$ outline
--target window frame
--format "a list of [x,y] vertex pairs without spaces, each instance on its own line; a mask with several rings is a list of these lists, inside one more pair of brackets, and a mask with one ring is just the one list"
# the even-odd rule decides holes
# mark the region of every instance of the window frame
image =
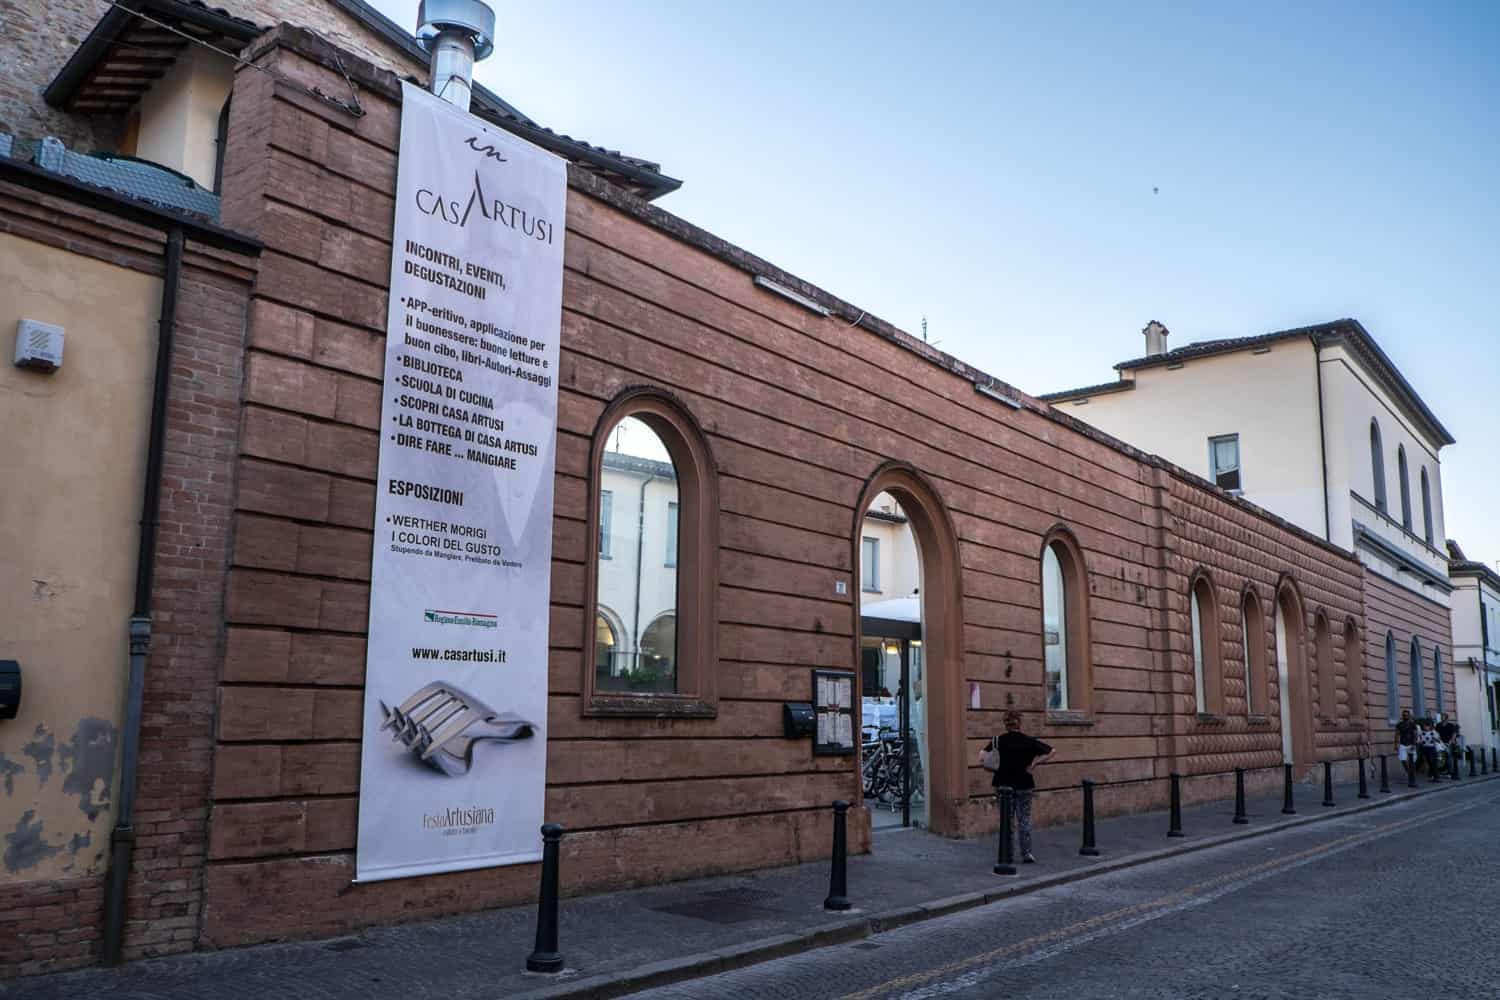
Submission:
[[1358,623],[1352,617],[1345,620],[1343,635],[1345,673],[1348,695],[1348,715],[1351,720],[1362,720],[1367,717],[1365,664]]
[[861,535],[861,558],[860,573],[862,593],[875,594],[881,593],[879,565],[880,561],[880,539],[876,537]]
[[636,417],[652,429],[669,453],[677,474],[679,514],[676,618],[677,636],[676,692],[597,691],[592,651],[582,657],[581,715],[588,717],[712,718],[718,715],[718,500],[716,467],[708,442],[689,410],[669,393],[652,387],[635,387],[618,394],[598,418],[591,441],[587,474],[587,518],[583,626],[585,650],[594,650],[595,618],[598,612],[599,525],[603,456],[611,432],[624,417]]
[[[1209,461],[1209,481],[1219,488],[1233,495],[1242,495],[1244,491],[1243,458],[1238,432],[1208,437]],[[1234,487],[1224,487],[1219,482],[1220,471],[1217,466],[1217,444],[1233,440],[1235,452],[1235,463],[1232,470],[1237,478],[1238,485]]]
[[1038,637],[1042,642],[1043,693],[1046,722],[1054,724],[1084,724],[1093,721],[1093,690],[1088,573],[1083,551],[1072,531],[1064,525],[1056,525],[1045,534],[1037,556],[1037,582],[1041,585],[1043,558],[1048,549],[1053,549],[1062,576],[1063,624],[1065,649],[1067,709],[1045,709],[1045,634],[1047,626],[1044,594],[1038,596]]
[[1218,718],[1223,716],[1223,669],[1220,637],[1222,633],[1216,588],[1209,572],[1201,567],[1190,574],[1187,592],[1189,616],[1189,652],[1193,668],[1194,690],[1194,706],[1199,717]]
[[1318,685],[1318,715],[1327,720],[1335,720],[1338,716],[1337,681],[1330,622],[1325,611],[1320,609],[1315,613],[1314,630],[1314,648]]
[[1401,521],[1403,529],[1408,533],[1412,532],[1413,524],[1409,478],[1409,469],[1403,444],[1399,444],[1397,453],[1399,485],[1401,505]]
[[1378,421],[1372,417],[1370,425],[1370,439],[1372,474],[1372,484],[1374,488],[1373,501],[1378,512],[1388,514],[1389,510],[1386,478],[1383,460],[1383,443]]
[[1433,655],[1433,665],[1435,686],[1434,709],[1434,714],[1443,714],[1445,710],[1443,691],[1442,664],[1442,653],[1441,646],[1435,644]]
[[1432,512],[1430,481],[1426,468],[1424,464],[1420,469],[1420,486],[1423,509],[1424,537],[1425,542],[1431,547],[1434,543],[1434,522]]
[[612,549],[613,491],[600,489],[600,510],[598,528],[598,558],[612,559]]
[[1410,641],[1409,681],[1412,688],[1412,709],[1414,718],[1426,718],[1425,688],[1423,676],[1423,662],[1419,637],[1413,635]]
[[1388,688],[1388,705],[1387,720],[1392,724],[1400,720],[1401,702],[1399,696],[1399,675],[1397,663],[1397,645],[1393,631],[1388,631],[1385,643],[1385,655],[1386,677]]
[[680,501],[669,501],[665,515],[666,519],[664,567],[677,569],[680,540]]

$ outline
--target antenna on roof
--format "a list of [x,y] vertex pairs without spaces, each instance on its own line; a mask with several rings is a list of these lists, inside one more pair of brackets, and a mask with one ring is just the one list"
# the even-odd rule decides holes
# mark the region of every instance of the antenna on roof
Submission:
[[924,315],[921,320],[922,335],[924,342],[928,342],[928,321],[926,316]]

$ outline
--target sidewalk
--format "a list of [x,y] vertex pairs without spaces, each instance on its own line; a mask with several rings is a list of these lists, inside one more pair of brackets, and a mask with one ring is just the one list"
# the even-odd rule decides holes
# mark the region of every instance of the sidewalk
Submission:
[[876,833],[873,854],[849,859],[849,896],[856,909],[838,915],[822,911],[830,871],[826,862],[562,900],[560,939],[569,970],[556,978],[526,974],[523,963],[533,944],[535,905],[363,932],[331,941],[263,946],[137,962],[117,970],[94,969],[0,983],[0,998],[229,998],[300,995],[332,998],[427,997],[466,1000],[504,998],[611,997],[843,941],[1082,877],[1395,802],[1484,783],[1488,778],[1465,779],[1407,790],[1403,779],[1383,796],[1372,782],[1370,801],[1358,801],[1353,783],[1336,787],[1334,808],[1321,807],[1321,786],[1297,785],[1297,816],[1281,816],[1281,796],[1255,796],[1248,802],[1250,825],[1231,825],[1232,801],[1189,807],[1183,811],[1184,839],[1168,839],[1165,811],[1099,819],[1097,837],[1101,857],[1080,857],[1080,825],[1070,824],[1036,831],[1037,865],[1019,865],[1020,876],[1004,878],[992,875],[996,840],[954,841],[900,828]]

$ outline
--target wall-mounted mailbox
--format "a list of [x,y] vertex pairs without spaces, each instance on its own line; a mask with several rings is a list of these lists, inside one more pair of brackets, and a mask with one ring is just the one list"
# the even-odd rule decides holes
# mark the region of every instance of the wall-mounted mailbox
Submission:
[[788,738],[810,737],[816,735],[816,716],[812,703],[785,703],[783,707],[784,735]]
[[18,713],[21,695],[21,672],[19,662],[12,660],[0,660],[0,719],[14,719]]

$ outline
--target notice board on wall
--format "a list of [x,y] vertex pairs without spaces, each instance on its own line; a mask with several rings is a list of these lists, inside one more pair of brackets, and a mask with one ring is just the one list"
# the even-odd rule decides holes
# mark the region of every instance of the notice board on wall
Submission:
[[545,784],[550,578],[566,173],[563,160],[407,84],[403,93],[372,560],[356,871],[366,881],[531,861],[540,858]]

